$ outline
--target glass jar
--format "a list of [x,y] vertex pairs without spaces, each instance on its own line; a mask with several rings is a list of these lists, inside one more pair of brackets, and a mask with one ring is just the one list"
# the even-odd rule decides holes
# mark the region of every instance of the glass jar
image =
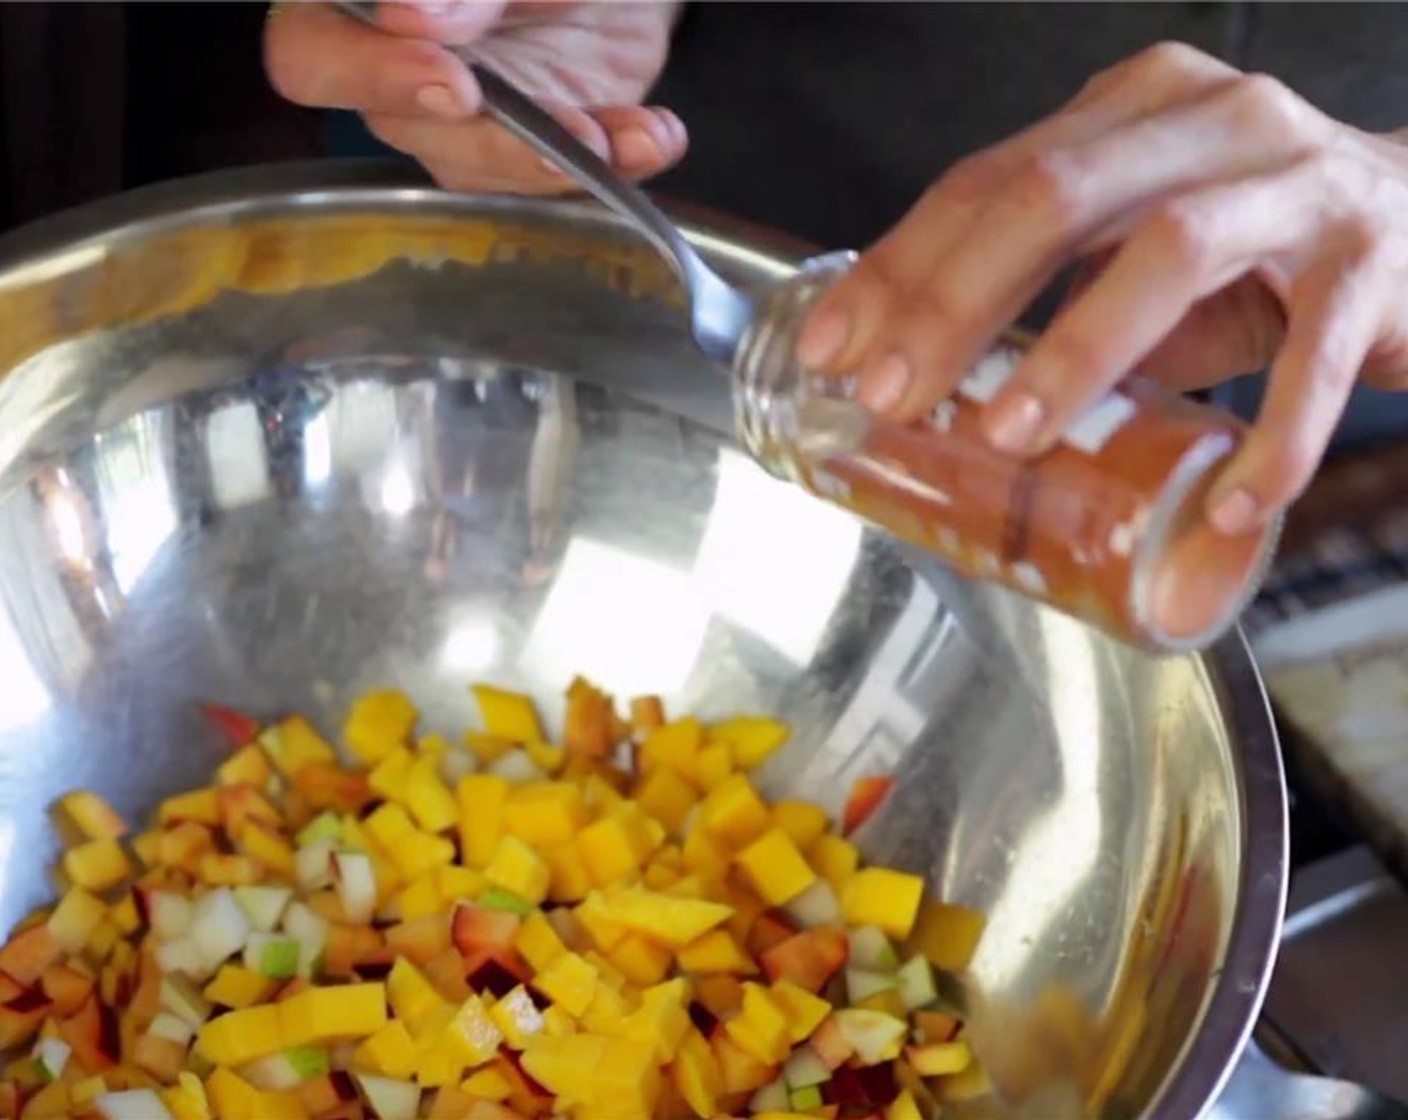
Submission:
[[765,468],[937,554],[962,574],[1000,583],[1100,627],[1114,636],[1152,651],[1171,652],[1202,648],[1231,626],[1256,589],[1273,552],[1280,522],[1235,538],[1214,531],[1204,516],[1205,501],[1218,469],[1235,450],[1246,428],[1238,419],[1133,376],[1079,417],[1054,449],[1035,459],[1020,461],[991,449],[979,426],[981,407],[996,394],[1021,358],[1024,343],[1009,336],[987,353],[950,397],[918,424],[900,424],[874,415],[854,400],[855,378],[819,375],[802,367],[795,357],[795,342],[809,307],[855,260],[853,253],[817,257],[770,293],[733,361],[735,425],[747,449]]

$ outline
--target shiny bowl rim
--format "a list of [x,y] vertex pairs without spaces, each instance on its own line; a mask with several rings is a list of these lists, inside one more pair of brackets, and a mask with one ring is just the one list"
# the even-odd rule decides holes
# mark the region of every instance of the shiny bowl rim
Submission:
[[[1242,827],[1238,906],[1227,936],[1226,950],[1199,1025],[1151,1109],[1154,1116],[1197,1117],[1212,1103],[1230,1076],[1259,1014],[1279,944],[1287,888],[1289,851],[1287,795],[1279,742],[1267,693],[1247,641],[1238,628],[1197,657],[1224,716],[1239,790]],[[439,207],[463,205],[466,212],[559,213],[604,227],[624,228],[625,224],[590,201],[445,192],[435,187],[419,170],[400,161],[358,159],[282,163],[211,172],[145,186],[75,207],[0,235],[0,290],[30,268],[60,264],[61,256],[97,247],[137,243],[146,238],[196,223],[303,210],[312,213],[328,203],[406,208],[432,200]],[[786,276],[816,248],[789,235],[693,205],[663,200],[692,242],[717,261],[772,278]]]

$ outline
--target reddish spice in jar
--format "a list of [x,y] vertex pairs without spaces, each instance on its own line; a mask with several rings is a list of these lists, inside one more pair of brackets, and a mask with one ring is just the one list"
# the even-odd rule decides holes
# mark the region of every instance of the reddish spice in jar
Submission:
[[1016,460],[992,449],[979,427],[980,411],[1012,372],[1023,351],[1013,340],[993,348],[964,380],[958,392],[922,422],[904,425],[873,416],[853,399],[854,380],[819,375],[801,368],[795,357],[795,339],[810,305],[855,258],[841,253],[809,262],[795,278],[772,292],[734,361],[736,427],[746,447],[763,466],[935,553],[965,575],[994,581],[1081,618],[1130,643],[1161,652],[1203,647],[1229,627],[1254,592],[1272,553],[1278,525],[1234,538],[1215,532],[1202,513],[1218,467],[1234,452],[1245,428],[1236,418],[1133,377],[1078,418],[1055,448],[1034,460]]

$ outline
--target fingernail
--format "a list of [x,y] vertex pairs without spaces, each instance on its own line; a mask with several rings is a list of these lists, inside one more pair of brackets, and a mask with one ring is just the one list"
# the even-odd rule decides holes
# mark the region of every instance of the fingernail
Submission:
[[671,138],[675,144],[683,144],[687,139],[687,131],[683,122],[678,115],[668,109],[660,109],[656,111],[667,125]]
[[1214,528],[1224,535],[1233,536],[1241,534],[1253,528],[1256,522],[1259,507],[1255,496],[1244,488],[1238,487],[1215,502],[1209,514],[1209,520]]
[[547,157],[539,157],[539,161],[542,167],[548,172],[555,175],[562,175],[566,174],[555,162]]
[[419,107],[434,116],[449,120],[458,119],[464,115],[463,103],[448,87],[441,85],[431,85],[420,88],[416,94],[416,101]]
[[1046,415],[1046,407],[1039,398],[1028,392],[1021,392],[1008,397],[997,405],[987,421],[986,430],[989,441],[997,450],[1007,454],[1022,454],[1032,449],[1041,432]]
[[614,146],[618,162],[625,165],[645,165],[658,158],[659,148],[646,130],[639,128],[629,128],[614,138]]
[[850,335],[850,318],[846,312],[837,308],[830,308],[810,317],[800,335],[796,349],[797,356],[804,365],[816,368],[823,367],[840,355]]
[[858,397],[861,403],[874,412],[883,413],[892,410],[903,398],[911,379],[911,367],[908,358],[903,353],[891,352],[861,374],[858,389]]

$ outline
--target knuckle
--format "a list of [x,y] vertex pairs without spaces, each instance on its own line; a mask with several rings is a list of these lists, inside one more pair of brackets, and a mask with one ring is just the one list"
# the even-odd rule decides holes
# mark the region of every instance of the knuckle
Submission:
[[1250,74],[1244,76],[1235,83],[1230,92],[1234,117],[1237,123],[1249,131],[1300,140],[1311,139],[1311,115],[1305,102],[1281,81],[1267,74]]
[[1000,179],[1001,171],[995,159],[986,153],[978,153],[964,158],[954,165],[931,186],[925,192],[925,205],[944,203],[970,206],[978,204],[988,198]]
[[1035,213],[1043,222],[1060,234],[1072,232],[1080,227],[1083,219],[1085,186],[1083,168],[1065,152],[1043,153],[1030,161],[1018,176],[1014,185],[1015,202],[1022,210]]
[[1146,234],[1149,242],[1154,250],[1182,272],[1201,276],[1209,270],[1213,261],[1218,240],[1216,222],[1204,208],[1183,202],[1175,202],[1164,206],[1150,218]]
[[1130,72],[1142,77],[1175,78],[1194,75],[1203,72],[1211,60],[1207,55],[1184,42],[1169,40],[1155,43],[1131,58]]

